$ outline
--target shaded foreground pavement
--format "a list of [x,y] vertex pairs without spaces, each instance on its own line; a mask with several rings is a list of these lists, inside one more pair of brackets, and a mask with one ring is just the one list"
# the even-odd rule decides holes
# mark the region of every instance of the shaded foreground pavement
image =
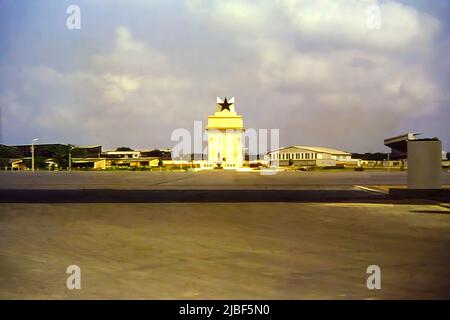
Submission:
[[[149,184],[142,177],[159,179],[159,190],[141,190],[140,200],[151,194],[159,201],[132,201],[136,181],[130,182],[125,175],[106,175],[98,179],[102,183],[95,185],[95,177],[101,173],[74,175],[25,174],[11,180],[10,175],[1,175],[0,206],[0,298],[51,299],[57,298],[128,299],[363,299],[450,298],[450,211],[448,204],[431,201],[386,201],[386,194],[359,189],[353,183],[362,177],[350,174],[325,175],[311,178],[304,189],[297,176],[285,175],[270,179],[238,174],[218,174],[215,187],[210,174],[175,176],[162,175],[130,176]],[[66,267],[77,264],[81,269],[81,290],[67,290],[66,285]],[[367,290],[368,265],[378,265],[381,269],[381,290]],[[400,184],[405,175],[374,177],[376,183]],[[273,181],[274,190],[258,191],[253,185],[264,185],[267,190]],[[171,184],[184,185],[184,190],[171,190]],[[89,185],[87,193],[80,189],[80,185]],[[110,195],[101,202],[102,192]],[[300,201],[285,197],[305,197]],[[115,197],[123,198],[110,204]],[[207,184],[212,184],[211,191],[207,190]],[[225,186],[222,192],[217,186]],[[241,201],[249,198],[256,201]]]
[[[450,298],[450,210],[434,205],[266,203],[262,204],[248,203],[184,204],[0,204],[0,235],[1,279],[0,298],[69,298],[208,299],[329,299]],[[382,289],[373,291],[366,288],[366,268],[372,264],[380,265],[382,274]],[[73,264],[80,266],[82,290],[69,291],[66,287],[66,267]]]

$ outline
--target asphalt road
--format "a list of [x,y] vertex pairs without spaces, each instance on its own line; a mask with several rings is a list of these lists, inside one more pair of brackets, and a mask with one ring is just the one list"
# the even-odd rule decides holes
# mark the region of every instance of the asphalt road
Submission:
[[[107,204],[0,204],[0,298],[53,299],[57,298],[120,299],[134,298],[139,299],[363,299],[450,298],[450,210],[437,205],[409,205],[330,203],[275,203]],[[81,269],[81,290],[67,290],[66,285],[66,267],[77,264]],[[381,269],[381,290],[369,290],[366,286],[368,265],[378,265]]]
[[[211,172],[2,172],[0,176],[0,231],[0,298],[51,299],[60,298],[121,299],[367,299],[450,298],[450,209],[448,204],[431,201],[387,201],[385,194],[373,191],[380,186],[403,186],[407,180],[404,172],[286,172],[271,176],[262,176],[257,173]],[[66,285],[66,267],[77,264],[81,269],[82,290],[67,290]],[[369,290],[366,286],[368,265],[378,265],[381,269],[381,290]],[[444,183],[449,184],[449,175],[444,173]]]
[[[92,171],[50,172],[46,171],[34,172],[0,172],[0,189],[117,189],[121,190],[178,189],[275,189],[349,189],[356,185],[371,186],[383,185],[400,186],[406,184],[406,172],[365,171],[361,172],[349,171],[313,172],[279,172],[274,175],[262,175],[258,172],[219,171],[211,171],[193,172],[145,171]],[[450,173],[443,171],[443,181],[444,185],[450,185]]]

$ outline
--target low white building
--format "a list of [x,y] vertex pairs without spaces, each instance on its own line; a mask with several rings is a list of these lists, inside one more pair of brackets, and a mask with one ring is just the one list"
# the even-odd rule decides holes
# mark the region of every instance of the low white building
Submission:
[[351,153],[344,151],[329,148],[321,147],[293,146],[289,147],[284,147],[268,153],[268,160],[271,165],[286,166],[294,165],[301,166],[327,166],[346,165],[359,166],[359,159],[351,159]]
[[141,152],[139,151],[106,151],[105,154],[107,158],[119,158],[130,159],[134,158],[134,159],[142,157],[141,156]]

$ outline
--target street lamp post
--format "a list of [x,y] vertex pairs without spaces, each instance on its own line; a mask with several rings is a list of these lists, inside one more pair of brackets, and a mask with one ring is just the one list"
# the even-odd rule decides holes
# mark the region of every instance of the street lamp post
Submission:
[[74,148],[73,146],[69,146],[69,154],[68,169],[69,173],[71,170],[71,164],[72,160],[71,153]]
[[32,162],[32,171],[35,171],[35,167],[34,154],[34,142],[39,140],[40,139],[36,138],[32,140],[31,146]]
[[387,163],[388,167],[388,172],[390,172],[390,153],[388,153],[387,155],[387,159],[388,165]]
[[390,151],[391,151],[388,147],[387,158],[387,171],[390,172]]
[[180,171],[182,171],[182,167],[183,153],[181,153],[180,156]]

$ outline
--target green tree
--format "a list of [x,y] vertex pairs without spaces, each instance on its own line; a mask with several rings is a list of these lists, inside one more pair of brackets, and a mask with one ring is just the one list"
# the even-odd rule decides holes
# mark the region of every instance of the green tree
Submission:
[[9,167],[10,166],[9,159],[10,158],[0,158],[0,170],[1,170],[6,167]]
[[[47,168],[46,159],[45,157],[39,156],[35,156],[35,168],[44,169],[46,169]],[[24,159],[24,162],[27,168],[32,168],[32,160],[30,159]]]
[[51,158],[56,163],[57,163],[60,168],[67,168],[70,149],[72,147],[69,145],[50,145],[46,146],[43,146],[39,151],[39,156],[44,158],[46,159]]
[[10,146],[0,145],[0,158],[14,159],[15,158],[22,158],[23,156],[23,155],[19,150],[19,149]]

